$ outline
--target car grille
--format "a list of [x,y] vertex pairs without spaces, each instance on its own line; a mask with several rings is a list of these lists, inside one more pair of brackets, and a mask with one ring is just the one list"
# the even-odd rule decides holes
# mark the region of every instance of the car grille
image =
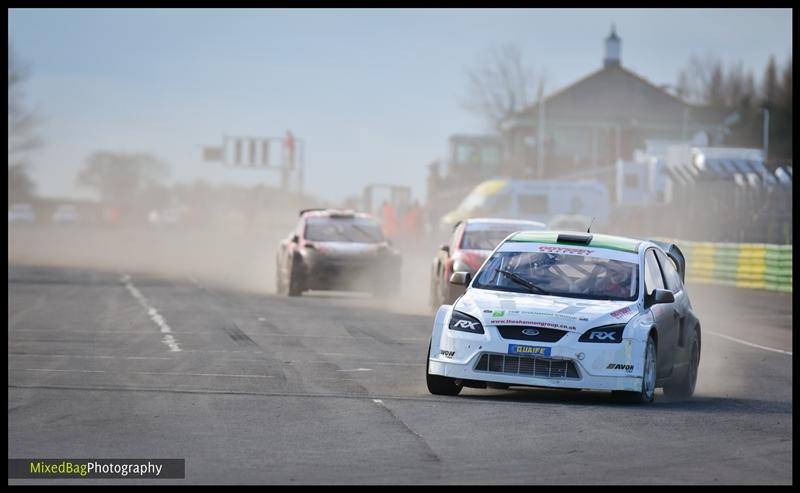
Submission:
[[561,378],[580,379],[577,369],[571,360],[526,356],[520,356],[492,353],[483,353],[474,369],[475,371],[546,378]]
[[[544,342],[556,342],[562,338],[568,331],[539,327],[507,325],[501,325],[497,327],[500,334],[504,339],[526,340]],[[523,330],[534,330],[540,333],[533,335],[523,334]]]

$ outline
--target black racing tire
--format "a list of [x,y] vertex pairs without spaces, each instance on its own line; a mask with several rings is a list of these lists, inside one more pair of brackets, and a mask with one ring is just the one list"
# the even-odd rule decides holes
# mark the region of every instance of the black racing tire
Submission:
[[433,279],[433,276],[431,276],[431,281],[429,285],[428,298],[428,306],[430,306],[432,312],[436,313],[440,306],[436,304],[436,283]]
[[432,313],[436,313],[438,309],[441,304],[439,298],[437,284],[432,276],[430,284],[429,302]]
[[612,394],[619,400],[626,403],[635,404],[649,404],[654,401],[657,363],[657,349],[654,341],[652,335],[648,335],[643,362],[643,371],[642,386],[640,391],[612,391]]
[[296,297],[301,296],[303,290],[302,281],[300,278],[300,274],[293,261],[292,267],[289,274],[287,293],[289,297]]
[[700,345],[698,340],[696,331],[692,330],[688,343],[691,349],[690,356],[689,366],[684,376],[679,380],[671,383],[663,387],[664,394],[668,397],[673,398],[680,398],[684,399],[692,396],[694,392],[698,373],[700,354]]
[[429,347],[426,356],[426,379],[427,387],[430,393],[436,395],[456,396],[461,392],[463,385],[456,384],[455,379],[436,375],[432,375],[428,372],[429,368],[429,364],[431,343],[429,343]]

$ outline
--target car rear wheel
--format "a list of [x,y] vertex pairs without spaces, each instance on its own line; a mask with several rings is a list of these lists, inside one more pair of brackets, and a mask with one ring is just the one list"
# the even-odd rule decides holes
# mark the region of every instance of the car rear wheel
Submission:
[[454,396],[459,394],[463,387],[463,385],[457,385],[455,379],[436,375],[431,375],[429,372],[429,365],[431,344],[429,342],[429,347],[426,356],[426,380],[428,389],[431,394]]
[[656,378],[657,358],[656,346],[652,336],[648,336],[643,363],[644,367],[641,390],[633,392],[627,391],[613,391],[612,393],[624,402],[639,404],[645,404],[652,403],[654,399]]
[[691,348],[689,366],[685,375],[677,382],[664,386],[664,392],[667,397],[687,398],[692,396],[695,389],[698,372],[700,352],[696,331],[692,330],[689,343]]
[[438,290],[438,286],[433,277],[431,279],[430,285],[429,298],[429,302],[432,312],[436,312],[441,304],[439,298],[437,290]]

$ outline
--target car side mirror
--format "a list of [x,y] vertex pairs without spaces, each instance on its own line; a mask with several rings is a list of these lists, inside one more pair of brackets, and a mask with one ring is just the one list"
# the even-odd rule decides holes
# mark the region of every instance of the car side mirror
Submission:
[[663,289],[655,289],[653,293],[650,296],[650,306],[657,304],[673,303],[675,300],[674,295],[671,291]]
[[469,284],[471,280],[471,274],[468,272],[459,271],[453,273],[448,281],[452,284],[465,286]]
[[450,253],[449,245],[447,244],[442,244],[439,249],[439,250],[444,252],[449,255]]
[[296,234],[292,236],[291,241],[293,243],[298,243],[299,241],[299,236]]

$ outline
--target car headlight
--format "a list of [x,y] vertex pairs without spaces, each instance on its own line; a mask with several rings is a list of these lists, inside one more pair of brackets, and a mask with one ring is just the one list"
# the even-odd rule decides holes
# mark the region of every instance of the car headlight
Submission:
[[602,343],[618,343],[622,342],[622,335],[626,324],[613,324],[594,328],[587,331],[579,338],[579,342]]
[[454,310],[452,313],[449,324],[449,329],[454,330],[478,334],[483,334],[484,330],[480,321],[477,319],[464,313]]

